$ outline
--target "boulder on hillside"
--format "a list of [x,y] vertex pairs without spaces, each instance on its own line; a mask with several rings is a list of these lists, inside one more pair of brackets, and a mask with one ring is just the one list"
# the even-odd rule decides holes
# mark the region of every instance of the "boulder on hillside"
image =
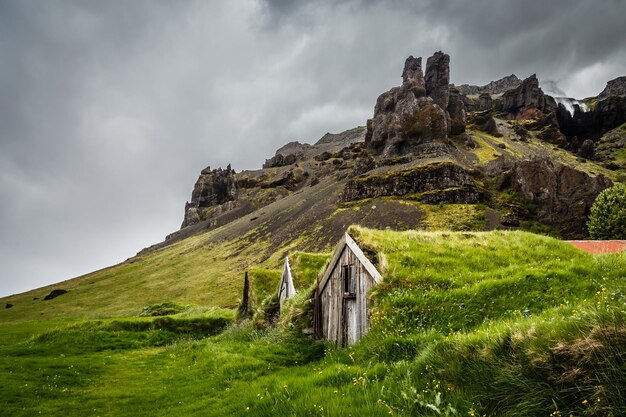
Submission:
[[483,93],[481,94],[480,94],[478,99],[479,101],[478,105],[480,110],[491,110],[493,105],[493,102],[491,94],[487,93]]
[[586,139],[579,148],[577,154],[581,157],[586,159],[590,159],[593,158],[595,152],[594,151],[595,147],[593,141],[589,139]]
[[490,110],[486,110],[484,111],[472,112],[468,115],[467,119],[467,123],[473,126],[478,130],[482,131],[489,134],[493,136],[502,136],[498,130],[496,122],[493,116],[493,112]]
[[525,126],[528,130],[536,132],[538,138],[546,142],[565,148],[568,144],[566,137],[561,133],[558,121],[555,112],[550,112],[546,113],[540,112],[536,116],[525,121]]
[[55,298],[64,294],[68,293],[68,291],[64,289],[55,289],[53,290],[42,299],[45,300],[51,300]]

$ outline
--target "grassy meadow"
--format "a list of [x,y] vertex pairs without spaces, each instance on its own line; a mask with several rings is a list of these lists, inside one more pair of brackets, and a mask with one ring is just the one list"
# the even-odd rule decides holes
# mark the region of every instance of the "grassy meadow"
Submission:
[[[256,291],[254,319],[236,319],[237,294],[227,296],[223,306],[212,301],[217,295],[145,309],[129,305],[122,314],[96,305],[88,316],[75,313],[67,294],[48,302],[56,304],[56,316],[35,317],[27,315],[0,322],[0,414],[10,416],[626,416],[626,254],[590,256],[558,240],[525,232],[393,232],[351,227],[350,232],[383,274],[384,282],[372,291],[372,329],[361,342],[344,350],[320,341],[314,341],[303,333],[311,307],[307,295],[329,254],[292,253],[291,260],[299,295],[287,302],[280,319],[271,326],[261,316],[281,274],[278,259],[251,269],[251,280]],[[183,265],[193,265],[189,254],[199,251],[228,259],[228,250],[246,250],[241,245],[202,247],[202,236],[187,240],[130,265],[145,269],[147,275],[183,270]],[[164,300],[151,296],[148,289],[143,308]],[[117,277],[109,286],[136,285]],[[105,286],[106,276],[94,276],[93,280]]]

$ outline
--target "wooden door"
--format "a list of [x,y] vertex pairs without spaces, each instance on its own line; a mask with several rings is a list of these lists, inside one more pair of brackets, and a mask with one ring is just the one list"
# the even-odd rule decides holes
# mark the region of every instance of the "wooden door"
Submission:
[[348,346],[353,344],[358,340],[357,332],[358,330],[356,297],[347,295],[343,297],[342,320],[342,346]]

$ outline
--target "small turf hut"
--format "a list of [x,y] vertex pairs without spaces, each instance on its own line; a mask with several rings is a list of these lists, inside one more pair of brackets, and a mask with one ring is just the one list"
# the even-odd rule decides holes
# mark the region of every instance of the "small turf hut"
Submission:
[[294,286],[292,274],[288,256],[285,260],[281,279],[279,283],[278,292],[278,299],[280,304],[280,308],[282,308],[284,301],[292,297],[297,293]]
[[381,275],[352,238],[346,232],[336,247],[330,262],[326,268],[316,290],[315,303],[315,332],[318,336],[332,341],[343,346],[347,346],[355,343],[365,334],[369,327],[369,316],[367,295],[370,289],[382,279]]

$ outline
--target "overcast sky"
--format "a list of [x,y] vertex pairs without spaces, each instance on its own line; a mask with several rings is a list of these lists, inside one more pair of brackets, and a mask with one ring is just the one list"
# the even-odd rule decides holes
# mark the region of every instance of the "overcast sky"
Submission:
[[565,94],[579,98],[599,94],[608,80],[626,74],[626,1],[499,1],[272,1],[254,0],[194,1],[114,1],[0,0],[0,297],[69,278],[122,261],[180,227],[185,206],[201,168],[231,165],[237,170],[256,169],[282,145],[291,140],[314,142],[326,132],[339,132],[367,122],[379,94],[400,83],[403,64],[408,55],[427,57],[439,49],[451,55],[451,82],[481,84],[514,73],[522,78],[536,72],[541,81],[554,81]]

